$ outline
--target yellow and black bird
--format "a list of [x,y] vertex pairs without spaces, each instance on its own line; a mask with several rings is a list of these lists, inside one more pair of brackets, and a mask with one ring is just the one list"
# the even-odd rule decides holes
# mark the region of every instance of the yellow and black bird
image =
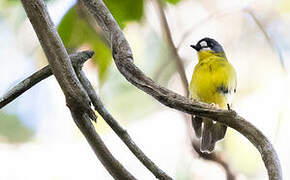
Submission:
[[[226,57],[225,53],[222,47],[218,42],[213,39],[209,38],[203,38],[195,45],[191,45],[198,53],[198,58],[199,62],[195,67],[189,89],[191,98],[207,103],[208,103],[223,109],[230,109],[231,105],[231,99],[234,93],[236,92],[237,80],[235,69],[233,67],[228,61]],[[201,138],[200,147],[201,151],[209,153],[214,149],[216,142],[224,138],[226,131],[227,127],[220,123],[216,122],[212,119],[196,116],[192,116],[192,125],[195,131],[196,137]]]

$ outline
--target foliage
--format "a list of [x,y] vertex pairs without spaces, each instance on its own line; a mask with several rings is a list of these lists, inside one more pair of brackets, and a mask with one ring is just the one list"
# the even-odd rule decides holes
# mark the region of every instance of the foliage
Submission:
[[[111,53],[109,49],[103,40],[102,35],[96,31],[92,25],[88,23],[89,21],[86,16],[79,12],[78,7],[78,3],[68,11],[59,24],[58,29],[60,35],[65,45],[68,50],[74,50],[78,48],[83,45],[87,45],[95,51],[95,55],[93,59],[97,66],[99,71],[99,78],[103,83],[106,78],[107,71],[112,59],[111,57]],[[125,0],[121,1],[117,0],[104,0],[104,2],[110,10],[113,15],[119,24],[121,28],[125,28],[128,22],[136,21],[140,22],[142,18],[144,11],[144,0]],[[170,3],[175,4],[181,0],[166,0]]]
[[[95,54],[93,58],[98,68],[99,72],[98,71],[99,78],[102,82],[104,81],[107,73],[107,71],[112,59],[110,50],[102,39],[102,35],[96,31],[92,25],[88,23],[89,21],[85,15],[78,11],[78,4],[70,9],[63,18],[60,23],[58,27],[58,31],[67,49],[71,51],[76,49],[83,45],[87,45],[95,51]],[[126,0],[122,1],[116,0],[105,0],[105,2],[122,28],[126,27],[126,22],[135,20],[140,21],[143,14],[143,0]]]
[[165,0],[168,2],[172,4],[176,4],[181,1],[179,0]]
[[94,55],[93,59],[97,66],[99,71],[99,78],[102,82],[105,78],[107,70],[111,62],[111,54],[109,49],[102,40],[100,34],[98,34],[88,22],[81,14],[78,10],[77,6],[75,5],[68,11],[61,21],[58,27],[58,32],[61,37],[64,44],[69,51],[73,51],[80,47],[84,45],[88,46],[95,51],[95,55]]
[[143,0],[121,0],[123,1],[117,0],[104,0],[104,2],[109,9],[112,14],[116,20],[119,24],[121,28],[124,28],[126,26],[126,22],[133,21],[140,21],[142,17],[143,13]]
[[0,132],[1,140],[3,136],[8,142],[15,143],[19,143],[27,141],[32,137],[33,133],[33,131],[22,124],[22,123],[18,118],[16,115],[9,114],[5,113],[2,111],[0,111]]
[[[96,29],[97,26],[93,27],[92,24],[88,23],[90,21],[87,16],[79,12],[78,3],[69,9],[62,19],[58,27],[58,30],[61,37],[67,50],[71,53],[81,47],[87,46],[96,52],[93,59],[98,69],[98,76],[101,83],[105,81],[107,72],[112,60],[111,52],[109,48],[106,44],[103,37]],[[104,2],[111,12],[119,24],[121,28],[125,28],[128,23],[133,21],[137,22],[141,22],[144,12],[144,0],[104,0]],[[24,20],[25,15],[21,7],[19,10],[20,1],[14,0],[4,0],[0,2],[1,6],[0,10],[1,9],[5,10],[4,15],[7,9],[16,9],[17,11],[15,11],[18,15],[18,19],[17,24],[22,24],[19,22]],[[177,3],[181,0],[166,0],[164,1],[173,4]],[[45,0],[53,4],[54,0]],[[14,26],[17,28],[20,26]]]

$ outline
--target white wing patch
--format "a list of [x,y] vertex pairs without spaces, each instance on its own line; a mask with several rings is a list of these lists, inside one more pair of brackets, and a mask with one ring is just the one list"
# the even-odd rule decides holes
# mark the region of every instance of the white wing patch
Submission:
[[228,92],[223,95],[225,96],[227,100],[227,104],[231,107],[232,105],[232,101],[233,97],[236,92],[236,89],[232,87],[230,88],[229,88]]
[[232,103],[233,93],[234,92],[225,94],[226,100],[227,98],[227,103],[231,105]]

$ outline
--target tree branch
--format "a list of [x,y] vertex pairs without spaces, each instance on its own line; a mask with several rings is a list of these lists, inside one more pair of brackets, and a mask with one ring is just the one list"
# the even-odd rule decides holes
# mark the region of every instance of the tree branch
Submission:
[[142,151],[135,143],[125,129],[123,129],[110,113],[107,110],[97,95],[91,84],[85,75],[81,68],[81,66],[77,66],[79,67],[76,70],[77,75],[88,94],[95,108],[95,109],[103,118],[119,137],[126,145],[135,156],[142,162],[144,166],[154,174],[157,179],[164,180],[172,180],[172,178],[170,177],[151,161]]
[[[107,110],[97,95],[91,84],[87,78],[82,70],[82,67],[85,61],[92,57],[94,53],[93,51],[85,51],[70,55],[71,62],[80,81],[87,92],[96,110],[103,118],[120,138],[137,158],[143,163],[143,165],[155,175],[155,177],[161,180],[170,180],[172,179],[150,160],[135,143],[125,129],[123,129]],[[0,107],[3,107],[26,91],[39,82],[48,77],[52,75],[51,69],[48,65],[43,68],[22,81],[15,86],[3,96],[0,101]],[[87,117],[80,117],[76,114],[73,114],[75,123],[76,122],[83,127],[86,125],[81,125],[78,121],[82,120]],[[93,132],[91,132],[96,138],[101,140],[98,135]],[[86,135],[89,142],[90,136]],[[87,127],[91,127],[88,124]],[[101,147],[105,149],[102,145]],[[83,134],[87,134],[86,132]]]
[[136,180],[136,178],[127,171],[114,157],[107,148],[100,137],[96,132],[94,127],[87,114],[80,114],[74,111],[71,111],[72,116],[75,122],[89,143],[95,153],[104,166],[112,176],[114,179],[119,180]]
[[282,179],[282,174],[279,159],[270,141],[255,127],[240,116],[235,111],[229,110],[213,109],[208,104],[194,101],[179,95],[167,89],[156,84],[153,80],[149,78],[133,64],[133,56],[129,45],[117,23],[109,11],[101,0],[81,0],[95,18],[99,25],[103,30],[112,49],[113,58],[118,69],[127,80],[140,89],[153,97],[161,103],[169,107],[191,114],[212,118],[219,122],[224,124],[236,130],[246,137],[259,151],[266,167],[268,171],[269,180],[278,180]]
[[96,132],[90,120],[97,120],[94,112],[90,107],[90,100],[85,90],[77,78],[77,77],[70,61],[69,62],[69,57],[52,21],[49,15],[43,0],[22,0],[22,3],[25,9],[27,15],[36,33],[50,65],[51,69],[62,89],[66,98],[67,105],[70,109],[75,122],[88,141],[95,153],[102,163],[112,176],[116,179],[135,180],[133,176],[116,160],[105,146]]
[[286,71],[284,61],[281,50],[280,49],[276,44],[272,38],[271,38],[269,34],[266,30],[263,25],[255,14],[251,9],[246,8],[242,10],[244,11],[242,12],[244,12],[250,15],[253,19],[257,25],[258,27],[261,31],[266,39],[268,43],[277,54],[278,56],[283,70]]
[[[160,13],[162,25],[166,35],[169,47],[173,53],[175,58],[174,58],[177,65],[177,70],[179,74],[184,88],[186,93],[186,97],[189,97],[189,86],[188,82],[186,78],[186,74],[184,69],[183,62],[181,58],[178,53],[177,49],[174,44],[172,38],[168,24],[162,4],[161,0],[155,0],[159,13]],[[200,150],[200,146],[198,142],[193,139],[191,139],[191,145],[198,155],[204,159],[208,160],[213,161],[221,165],[224,169],[226,173],[227,179],[228,180],[234,180],[235,178],[234,174],[233,174],[225,161],[224,161],[220,158],[218,158],[218,155],[214,152],[213,151],[210,155],[206,153],[202,153]],[[188,132],[188,134],[191,134],[192,130],[192,128],[187,128]],[[185,115],[183,120],[187,121],[186,115]],[[191,132],[188,131],[191,130]]]
[[52,71],[56,78],[65,96],[67,105],[70,109],[78,111],[87,113],[92,119],[96,119],[94,112],[90,109],[90,102],[88,97],[86,93],[77,78],[74,71],[68,55],[64,46],[50,17],[47,10],[43,0],[21,0],[24,8],[29,19],[37,35],[46,56],[48,61],[51,66]]
[[227,180],[235,180],[236,178],[232,171],[231,170],[229,166],[218,154],[214,153],[210,153],[210,154],[206,153],[202,153],[200,150],[200,147],[198,143],[193,140],[192,141],[192,146],[196,153],[202,158],[206,160],[212,161],[217,163],[223,167],[226,173],[226,176]]
[[[212,19],[215,18],[225,15],[225,14],[229,12],[227,12],[221,11],[223,12],[216,11],[218,12],[215,12],[211,14],[205,18],[200,19],[197,23],[193,24],[187,31],[185,31],[181,37],[179,42],[177,46],[177,50],[179,50],[186,39],[198,28],[202,26]],[[233,11],[233,9],[230,10]]]
[[[45,66],[45,67],[34,73],[30,76],[19,83],[3,95],[0,99],[0,109],[5,106],[9,103],[11,102],[22,94],[29,89],[39,82],[48,77],[53,74],[52,73],[52,72],[49,65]],[[94,52],[92,51],[84,51],[79,53],[73,54],[69,56],[73,66],[76,67],[79,62],[84,62],[93,56]]]
[[173,54],[174,59],[176,64],[177,70],[181,79],[181,80],[185,94],[185,95],[187,98],[189,94],[188,85],[189,87],[185,72],[183,62],[178,53],[176,48],[175,47],[172,37],[167,20],[162,5],[161,0],[154,0],[158,9],[161,19],[162,26],[166,36],[168,44],[170,49]]

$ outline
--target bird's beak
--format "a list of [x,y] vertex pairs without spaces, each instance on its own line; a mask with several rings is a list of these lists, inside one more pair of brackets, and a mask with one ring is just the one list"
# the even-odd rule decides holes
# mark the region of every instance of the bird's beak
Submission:
[[190,47],[191,47],[197,51],[199,51],[201,49],[200,46],[196,45],[190,45]]

